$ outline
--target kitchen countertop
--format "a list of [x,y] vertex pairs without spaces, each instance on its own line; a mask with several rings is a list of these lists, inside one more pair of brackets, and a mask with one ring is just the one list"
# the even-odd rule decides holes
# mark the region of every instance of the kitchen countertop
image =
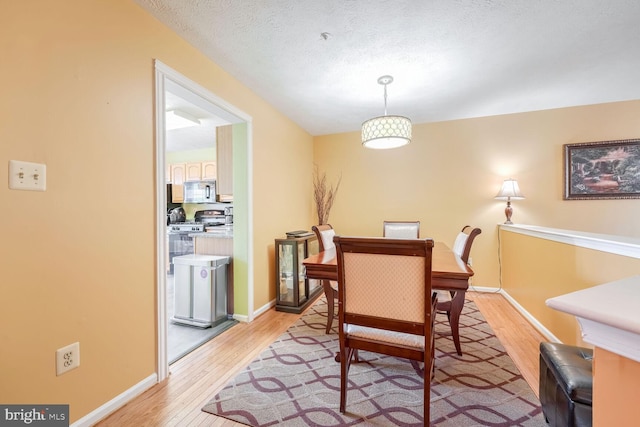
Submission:
[[211,231],[203,232],[190,233],[188,237],[199,238],[208,238],[229,239],[233,239],[233,227],[223,226],[219,227],[214,227]]
[[640,313],[638,309],[640,300],[640,276],[634,276],[548,299],[545,303],[551,308],[576,316],[581,327],[583,340],[593,345],[636,361],[640,363]]

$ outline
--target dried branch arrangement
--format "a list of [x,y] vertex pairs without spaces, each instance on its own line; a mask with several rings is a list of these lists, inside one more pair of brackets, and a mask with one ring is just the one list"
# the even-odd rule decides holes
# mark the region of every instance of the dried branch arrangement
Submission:
[[315,166],[314,169],[313,183],[314,189],[314,199],[316,206],[318,218],[318,224],[321,225],[328,223],[329,214],[341,182],[341,175],[334,189],[333,185],[327,187],[326,177],[326,173],[319,174],[317,166]]

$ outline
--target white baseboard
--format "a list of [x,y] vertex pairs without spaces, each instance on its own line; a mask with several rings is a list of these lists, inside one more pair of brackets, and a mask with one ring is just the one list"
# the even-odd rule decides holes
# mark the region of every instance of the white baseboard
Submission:
[[[253,319],[254,319],[270,309],[271,308],[275,306],[275,300],[273,300],[261,307],[253,313]],[[238,321],[241,322],[249,322],[249,316],[245,315],[243,315],[233,314],[233,319]]]
[[254,319],[260,315],[267,311],[276,305],[276,303],[275,299],[260,307],[258,310],[254,311]]
[[244,315],[233,314],[233,319],[238,321],[241,322],[245,322],[245,323],[249,321],[248,318],[248,316]]
[[519,312],[546,338],[550,341],[560,343],[561,341],[554,335],[523,307],[505,291],[501,290],[500,292],[511,304]]
[[556,337],[522,306],[503,289],[499,288],[470,286],[469,291],[488,293],[498,293],[504,296],[507,301],[521,314],[532,324],[534,328],[550,341],[559,343],[561,341]]
[[492,293],[501,293],[501,292],[500,288],[488,287],[484,287],[472,286],[470,285],[468,290],[471,291],[477,292]]
[[70,427],[89,427],[95,424],[123,406],[127,403],[147,390],[156,384],[157,384],[157,375],[154,373],[132,387],[90,413],[73,423]]

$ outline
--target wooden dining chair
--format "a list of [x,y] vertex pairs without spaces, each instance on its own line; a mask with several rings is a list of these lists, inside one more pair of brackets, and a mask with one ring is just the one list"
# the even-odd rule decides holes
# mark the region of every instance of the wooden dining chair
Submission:
[[[448,291],[437,290],[438,297],[437,312],[446,312],[451,328],[452,336],[456,350],[458,355],[462,355],[459,333],[459,317],[464,303],[465,291]],[[455,254],[458,255],[464,264],[468,266],[471,248],[474,240],[477,235],[481,234],[481,229],[465,225],[457,235],[452,249]],[[454,304],[459,305],[454,308]]]
[[431,290],[432,250],[434,244],[432,239],[400,239],[334,236],[334,242],[336,246],[338,274],[339,335],[341,372],[340,395],[340,410],[343,414],[346,410],[349,367],[359,361],[358,349],[412,360],[423,364],[422,374],[424,379],[424,414],[425,426],[430,422],[430,382],[433,371],[433,324],[436,299]]
[[383,237],[404,239],[407,238],[419,238],[420,221],[394,221],[384,220],[383,223]]
[[[326,334],[329,334],[335,317],[335,304],[337,301],[337,292],[338,286],[336,281],[323,280],[322,284],[326,299],[328,308],[326,330]],[[318,241],[319,249],[320,252],[334,248],[333,238],[336,232],[330,224],[324,224],[311,227],[314,233],[315,233]]]

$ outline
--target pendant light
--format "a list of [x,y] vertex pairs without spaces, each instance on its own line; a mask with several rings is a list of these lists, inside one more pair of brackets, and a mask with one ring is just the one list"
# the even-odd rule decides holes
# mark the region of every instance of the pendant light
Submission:
[[403,146],[407,144],[411,141],[411,121],[407,117],[392,115],[387,115],[387,85],[393,82],[393,77],[388,75],[378,78],[378,83],[384,86],[384,116],[375,117],[366,121],[362,124],[362,143],[364,147],[374,149],[389,149]]

